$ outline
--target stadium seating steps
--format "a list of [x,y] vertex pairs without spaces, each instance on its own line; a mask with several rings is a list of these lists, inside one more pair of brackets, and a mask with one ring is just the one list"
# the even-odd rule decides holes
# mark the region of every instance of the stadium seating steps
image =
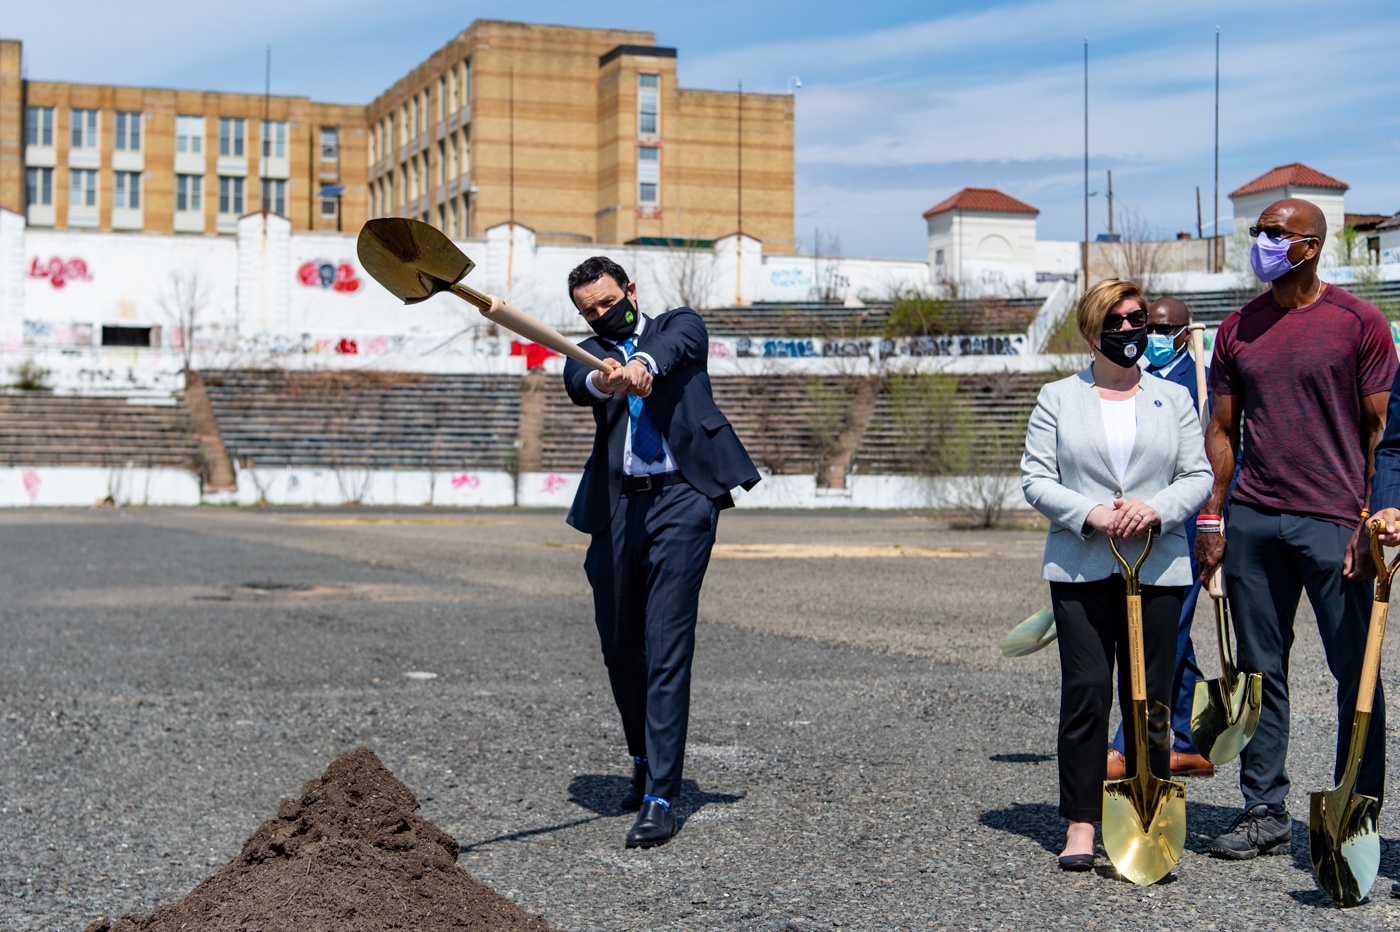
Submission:
[[62,396],[43,392],[5,391],[0,393],[0,462],[13,466],[175,467],[198,471],[200,462],[199,446],[190,431],[188,415],[182,406],[130,404],[123,398]]

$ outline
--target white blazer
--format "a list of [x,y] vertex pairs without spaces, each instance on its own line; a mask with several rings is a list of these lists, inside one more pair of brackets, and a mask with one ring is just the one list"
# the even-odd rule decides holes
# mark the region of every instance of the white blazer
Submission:
[[[1120,480],[1110,457],[1098,393],[1089,368],[1070,377],[1044,385],[1028,424],[1022,467],[1022,487],[1027,502],[1051,521],[1042,564],[1042,579],[1059,582],[1084,582],[1108,578],[1117,565],[1105,535],[1091,528],[1082,533],[1090,510],[1101,504],[1111,507],[1114,500],[1140,499],[1159,513],[1163,524],[1139,578],[1143,585],[1188,586],[1192,578],[1183,522],[1194,515],[1209,494],[1214,476],[1205,453],[1202,429],[1188,391],[1180,385],[1144,375],[1134,399],[1137,422],[1136,437],[1126,475]],[[1141,537],[1116,542],[1124,557],[1133,562],[1145,546]]]

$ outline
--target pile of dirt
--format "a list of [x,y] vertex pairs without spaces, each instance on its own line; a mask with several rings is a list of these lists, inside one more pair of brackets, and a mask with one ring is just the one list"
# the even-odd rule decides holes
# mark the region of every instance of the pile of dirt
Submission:
[[547,924],[473,878],[457,866],[458,842],[415,813],[419,802],[367,748],[359,748],[334,761],[320,778],[305,783],[300,801],[282,799],[276,818],[264,822],[246,842],[240,855],[178,902],[147,915],[131,914],[113,924],[106,918],[93,923],[86,932],[176,932],[180,930],[220,930],[224,932],[300,932],[395,929],[429,932],[489,930],[493,932],[550,932]]

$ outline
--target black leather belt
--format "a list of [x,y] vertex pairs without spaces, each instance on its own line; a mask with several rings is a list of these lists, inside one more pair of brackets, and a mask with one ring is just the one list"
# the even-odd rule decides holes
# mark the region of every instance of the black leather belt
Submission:
[[626,493],[644,492],[662,488],[666,486],[687,481],[679,470],[664,473],[635,476],[624,475],[621,479],[621,492]]

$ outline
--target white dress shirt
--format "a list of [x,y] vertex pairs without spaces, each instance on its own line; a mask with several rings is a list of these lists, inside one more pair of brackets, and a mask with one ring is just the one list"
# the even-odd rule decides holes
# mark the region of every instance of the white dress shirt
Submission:
[[[629,412],[627,419],[627,432],[624,444],[622,473],[631,476],[657,474],[674,471],[678,469],[670,447],[664,435],[661,437],[663,457],[655,463],[646,463],[632,453],[632,420]],[[590,394],[601,402],[611,399],[614,393],[602,391],[595,383],[591,375],[586,381]],[[641,359],[655,378],[657,367],[653,358],[645,352],[635,351],[630,358]],[[639,312],[636,333],[638,341],[648,321],[647,317]],[[599,337],[600,341],[615,348],[621,345]]]

